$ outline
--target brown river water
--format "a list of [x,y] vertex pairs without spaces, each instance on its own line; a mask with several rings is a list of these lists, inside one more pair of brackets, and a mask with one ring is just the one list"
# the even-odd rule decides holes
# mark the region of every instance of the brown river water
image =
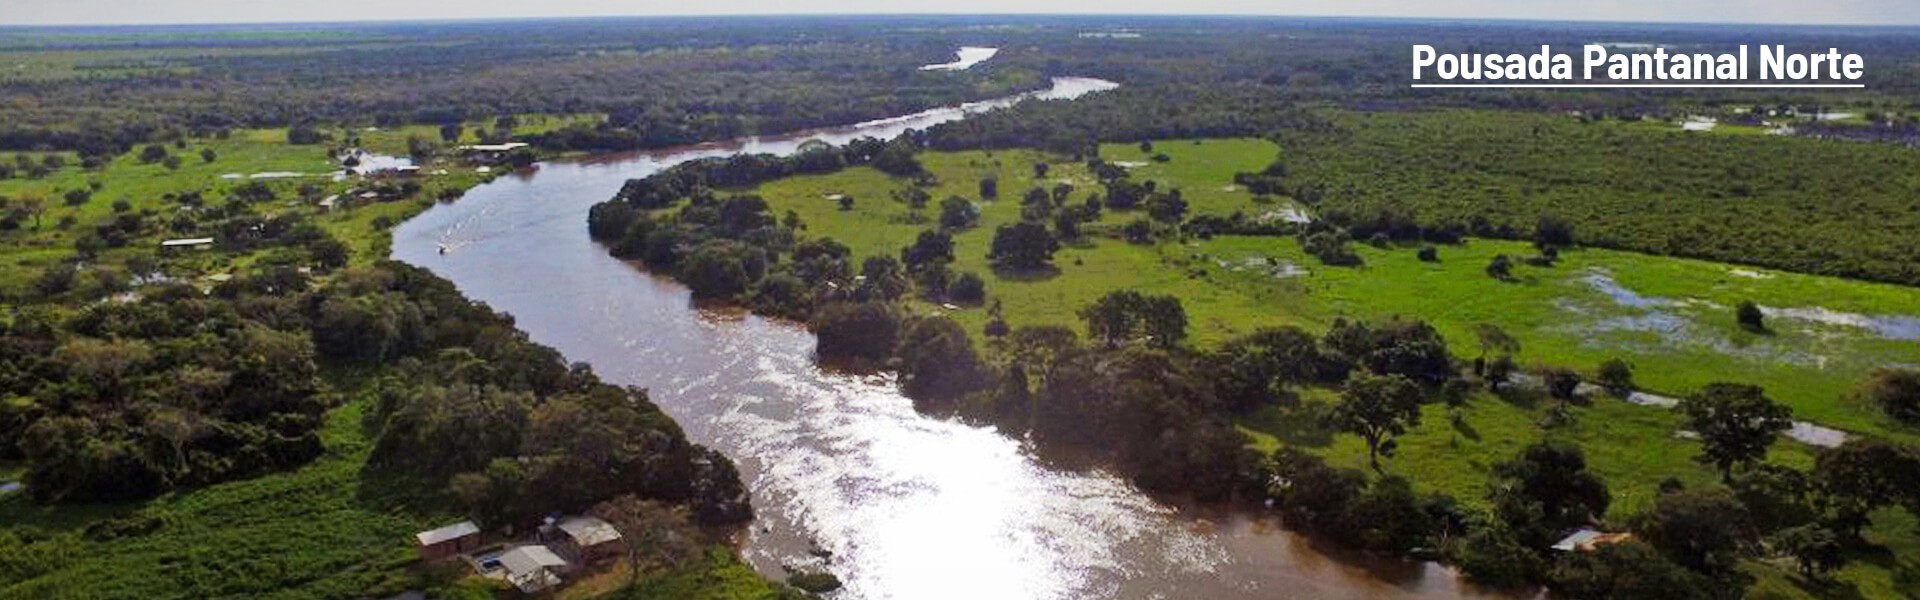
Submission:
[[[886,137],[1029,98],[1067,99],[1116,87],[1112,82],[1060,77],[1048,91],[851,126],[719,144],[546,163],[474,188],[457,202],[438,205],[396,228],[392,256],[449,278],[469,297],[512,315],[521,329],[613,383],[643,387],[695,439],[737,460],[757,513],[742,543],[742,554],[761,572],[778,577],[783,565],[825,567],[846,583],[835,599],[1280,598],[1317,599],[1478,597],[1443,566],[1346,557],[1279,528],[1270,518],[1230,511],[1179,508],[1154,500],[1113,474],[1055,468],[1035,458],[1019,442],[988,428],[918,414],[887,377],[850,375],[821,369],[813,362],[814,337],[797,325],[752,316],[695,309],[686,288],[611,257],[587,236],[586,213],[627,181],[689,159],[743,152],[790,153],[809,138],[839,144],[858,136]],[[824,561],[811,550],[832,552]]]

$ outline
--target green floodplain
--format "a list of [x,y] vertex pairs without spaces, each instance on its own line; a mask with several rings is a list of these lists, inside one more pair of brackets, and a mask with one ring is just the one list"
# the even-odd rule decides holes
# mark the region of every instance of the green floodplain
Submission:
[[[1048,274],[996,273],[986,256],[996,226],[1021,221],[1021,194],[1032,187],[1076,186],[1069,205],[1100,188],[1095,178],[1070,157],[1018,150],[922,153],[918,158],[940,183],[926,190],[936,199],[952,195],[978,199],[980,179],[996,178],[999,198],[979,203],[979,224],[954,234],[955,271],[979,273],[1009,325],[1059,324],[1086,333],[1078,311],[1113,289],[1177,296],[1187,311],[1193,343],[1204,348],[1263,326],[1296,325],[1317,333],[1337,319],[1419,318],[1436,326],[1462,358],[1480,356],[1475,327],[1492,323],[1520,342],[1516,360],[1525,369],[1568,366],[1590,377],[1603,360],[1627,359],[1641,390],[1677,398],[1710,382],[1732,380],[1759,385],[1800,419],[1844,430],[1907,440],[1920,438],[1846,393],[1871,368],[1920,362],[1912,330],[1877,323],[1912,323],[1920,309],[1920,290],[1901,286],[1779,271],[1758,267],[1593,248],[1566,251],[1552,267],[1521,264],[1517,258],[1535,253],[1527,242],[1472,238],[1438,247],[1438,261],[1420,261],[1417,244],[1355,245],[1363,266],[1324,266],[1291,237],[1228,236],[1137,244],[1099,233],[1061,247]],[[1648,508],[1664,479],[1710,485],[1718,475],[1694,460],[1699,444],[1681,435],[1681,417],[1664,408],[1633,404],[1605,395],[1577,409],[1572,424],[1543,427],[1550,403],[1542,395],[1477,393],[1463,408],[1430,407],[1420,426],[1404,437],[1387,470],[1470,503],[1482,502],[1490,467],[1542,437],[1576,442],[1612,488],[1615,516]],[[858,256],[895,255],[931,225],[934,210],[914,210],[892,195],[911,183],[866,166],[823,175],[801,175],[729,192],[762,196],[776,215],[792,210],[804,225],[803,235],[839,239]],[[1277,218],[1308,209],[1286,197],[1258,197],[1234,182],[1234,173],[1259,171],[1282,153],[1277,144],[1259,139],[1156,140],[1149,152],[1130,144],[1102,144],[1101,159],[1129,168],[1132,179],[1181,190],[1191,215],[1239,213]],[[1368,448],[1357,436],[1329,432],[1313,418],[1311,408],[1335,403],[1337,389],[1307,389],[1301,411],[1266,407],[1239,423],[1251,446],[1268,453],[1283,442],[1312,449],[1339,466],[1365,468]],[[1885,510],[1871,536],[1902,558],[1920,546],[1911,518]],[[1887,558],[1854,562],[1841,576],[1864,590],[1897,590]],[[946,314],[965,325],[983,343],[989,307],[944,305],[916,299],[917,311]],[[1770,320],[1768,333],[1753,333],[1736,324],[1733,307],[1744,300],[1788,310]],[[1802,468],[1811,466],[1814,447],[1782,439],[1767,460]],[[1493,256],[1515,257],[1514,277],[1502,282],[1484,272]],[[1145,212],[1106,210],[1098,225],[1114,231]],[[1778,571],[1757,568],[1764,589],[1789,594]],[[1691,134],[1633,125],[1663,135]],[[1036,162],[1049,163],[1046,175],[1035,174]]]

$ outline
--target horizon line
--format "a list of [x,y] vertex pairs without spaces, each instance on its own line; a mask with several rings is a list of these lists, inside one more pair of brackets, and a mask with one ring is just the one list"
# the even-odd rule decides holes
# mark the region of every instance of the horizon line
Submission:
[[1863,89],[1867,86],[1862,83],[1848,84],[1656,84],[1427,84],[1415,83],[1409,85],[1413,88],[1469,89],[1476,88],[1503,89],[1563,89],[1586,88],[1611,89],[1638,88],[1661,89]]
[[466,23],[611,19],[676,19],[699,18],[727,19],[870,17],[1007,18],[1061,17],[1285,19],[1423,22],[1490,22],[1508,24],[1578,24],[1582,25],[1767,27],[1793,29],[1839,28],[1852,29],[1920,29],[1920,23],[1817,23],[1756,21],[1644,20],[1475,16],[1415,16],[1208,12],[1183,13],[1171,12],[1060,13],[1040,12],[991,12],[977,13],[899,12],[844,13],[826,12],[769,12],[765,13],[628,13],[462,17],[457,16],[348,19],[297,19],[281,21],[161,21],[139,22],[0,22],[0,29],[69,28],[213,27],[344,25]]

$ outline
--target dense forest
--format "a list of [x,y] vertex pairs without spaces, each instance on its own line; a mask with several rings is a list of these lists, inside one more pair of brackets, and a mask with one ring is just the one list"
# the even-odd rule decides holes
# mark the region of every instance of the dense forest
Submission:
[[[361,126],[474,121],[521,114],[599,114],[603,123],[529,136],[555,148],[604,150],[662,146],[868,120],[1044,86],[1046,76],[1093,76],[1183,97],[1197,112],[1234,110],[1258,95],[1369,108],[1450,105],[1631,114],[1679,114],[1690,107],[1730,102],[1824,104],[1832,95],[1762,92],[1530,93],[1443,94],[1403,88],[1406,38],[1440,46],[1530,49],[1542,43],[1571,48],[1600,39],[1674,39],[1712,47],[1751,43],[1751,30],[1706,26],[1510,23],[1464,27],[1409,21],[1168,17],[1027,17],[986,29],[964,17],[793,18],[775,20],[700,18],[434,24],[309,25],[212,37],[196,36],[191,28],[21,30],[0,33],[0,56],[14,59],[21,68],[0,74],[0,101],[10,116],[0,127],[0,150],[60,149],[109,154],[143,143],[243,128],[320,124]],[[1845,98],[1898,110],[1911,107],[1919,52],[1896,35],[1870,36],[1812,28],[1768,30],[1771,43],[1823,48],[1835,44],[1867,56],[1870,96]],[[944,61],[959,44],[999,45],[1003,52],[977,70],[927,73],[917,66]],[[1178,116],[1160,127],[1197,131],[1246,128],[1236,119],[1207,124]],[[1161,116],[1144,110],[1125,119],[1133,133]],[[1082,35],[1152,30],[1152,36]],[[1261,110],[1243,120],[1263,123]]]
[[1347,227],[1358,240],[1380,232],[1399,239],[1481,237],[1532,239],[1543,216],[1568,223],[1580,244],[1907,284],[1920,284],[1920,216],[1913,203],[1920,163],[1912,151],[1895,146],[1783,137],[1680,134],[1643,127],[1650,124],[1490,111],[1422,111],[1416,112],[1338,114],[1330,130],[1289,129],[1277,137],[1284,154],[1266,173],[1274,189],[1315,207],[1327,221]]
[[[622,493],[696,505],[698,515],[713,522],[736,522],[748,516],[744,490],[726,458],[687,442],[676,425],[648,401],[644,393],[601,384],[583,365],[567,365],[555,351],[529,342],[510,320],[464,299],[447,283],[411,266],[386,263],[312,278],[290,266],[269,267],[219,284],[207,294],[187,283],[156,281],[70,311],[43,302],[106,292],[96,285],[61,288],[56,280],[75,276],[52,271],[43,279],[48,296],[29,304],[0,327],[0,377],[8,400],[0,424],[11,443],[0,451],[25,462],[27,487],[40,502],[88,502],[145,499],[164,492],[300,466],[324,451],[316,432],[325,412],[356,391],[325,385],[319,371],[378,367],[368,425],[377,432],[370,470],[425,485],[426,498],[450,499],[494,524],[524,523],[555,510],[580,510]],[[611,444],[615,452],[577,452],[573,444]]]

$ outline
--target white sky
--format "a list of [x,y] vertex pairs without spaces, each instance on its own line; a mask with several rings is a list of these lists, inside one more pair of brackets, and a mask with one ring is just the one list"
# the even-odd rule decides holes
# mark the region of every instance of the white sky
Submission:
[[0,24],[143,24],[451,19],[567,16],[824,13],[829,14],[1214,14],[1344,16],[1805,24],[1920,25],[1920,0],[1293,0],[950,0],[943,2],[900,0],[721,0],[706,2],[635,0],[0,0]]

